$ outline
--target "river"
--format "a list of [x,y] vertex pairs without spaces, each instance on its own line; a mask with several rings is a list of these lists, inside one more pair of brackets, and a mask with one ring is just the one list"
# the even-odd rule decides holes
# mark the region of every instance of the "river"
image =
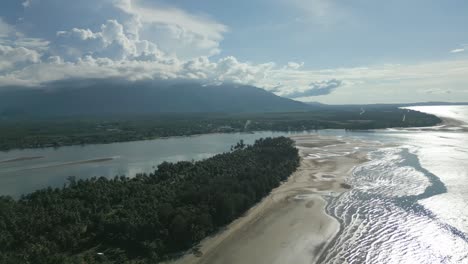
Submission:
[[[307,133],[307,132],[284,133],[278,132],[257,132],[251,133],[213,134],[185,137],[176,137],[161,139],[108,144],[102,144],[79,146],[71,146],[55,148],[13,150],[6,152],[0,152],[0,195],[9,195],[16,198],[23,194],[47,187],[61,187],[66,183],[69,176],[73,176],[79,179],[94,177],[105,177],[110,178],[124,175],[132,178],[138,173],[153,172],[159,164],[165,161],[173,162],[187,160],[198,160],[210,157],[216,154],[229,151],[231,146],[242,140],[249,144],[262,137],[284,136]],[[318,133],[325,134],[340,135],[344,132],[340,130],[325,130]]]

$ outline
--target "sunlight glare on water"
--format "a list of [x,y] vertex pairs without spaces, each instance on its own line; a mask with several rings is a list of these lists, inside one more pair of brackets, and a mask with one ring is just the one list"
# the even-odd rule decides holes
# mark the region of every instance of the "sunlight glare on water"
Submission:
[[440,117],[444,117],[458,120],[463,122],[468,125],[468,106],[462,105],[457,105],[455,106],[424,106],[408,107],[405,109],[409,109],[436,115]]
[[[370,161],[356,168],[353,177],[348,180],[353,189],[337,198],[331,198],[328,208],[329,213],[340,221],[342,229],[321,259],[320,263],[468,263],[468,178],[468,134],[463,131],[440,131],[435,128],[423,131],[405,130],[391,130],[381,133],[382,141],[395,143],[399,146],[382,148],[370,153]],[[414,107],[413,109],[467,122],[468,106],[462,106],[432,107]]]

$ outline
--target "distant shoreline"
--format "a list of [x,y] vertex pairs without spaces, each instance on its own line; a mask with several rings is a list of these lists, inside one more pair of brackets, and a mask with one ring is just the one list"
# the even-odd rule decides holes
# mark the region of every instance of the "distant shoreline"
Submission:
[[433,126],[425,127],[421,127],[407,128],[409,129],[428,130],[449,131],[459,131],[468,132],[468,125],[467,123],[462,121],[455,118],[449,117],[442,115],[438,115],[437,113],[429,112],[424,111],[424,109],[420,109],[413,107],[405,107],[401,109],[406,109],[420,112],[428,114],[433,115],[440,119],[441,121],[440,123]]
[[[237,133],[242,132],[249,133],[261,131],[296,132],[330,129],[359,130],[369,130],[404,127],[426,127],[438,124],[441,120],[434,115],[392,107],[368,108],[363,112],[361,108],[351,107],[335,107],[306,112],[270,113],[243,113],[219,115],[215,113],[186,115],[180,114],[169,117],[153,116],[125,116],[121,118],[113,117],[98,117],[82,120],[78,117],[73,118],[28,120],[9,121],[1,122],[2,138],[0,142],[0,152],[18,149],[57,148],[65,146],[73,146],[149,140],[187,136],[192,136],[217,133]],[[40,134],[36,133],[37,130],[41,130]]]

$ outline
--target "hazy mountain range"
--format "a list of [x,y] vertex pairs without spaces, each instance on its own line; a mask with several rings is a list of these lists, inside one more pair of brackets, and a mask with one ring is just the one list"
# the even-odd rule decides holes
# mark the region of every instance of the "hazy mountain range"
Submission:
[[51,83],[44,88],[11,88],[0,91],[0,112],[4,115],[70,115],[141,114],[162,113],[201,112],[280,112],[303,111],[311,109],[311,105],[278,96],[263,89],[251,86],[230,84],[212,85],[206,85],[190,82],[171,83],[163,81],[140,82],[114,81],[81,80],[79,81],[65,81]]
[[[265,90],[254,86],[231,84],[219,84],[205,85],[193,82],[181,81],[176,83],[169,81],[142,81],[132,82],[125,80],[91,80],[72,80],[53,82],[38,88],[8,87],[0,90],[0,116],[6,117],[25,116],[56,116],[89,115],[147,114],[160,113],[190,113],[217,112],[221,113],[294,112],[307,111],[332,107],[336,108],[347,107],[353,108],[362,106],[354,105],[331,106],[316,102],[304,103],[281,97]],[[366,105],[366,107],[378,107],[389,106],[394,107],[414,105],[432,105],[451,104],[442,102],[431,102],[427,103],[401,104],[382,104]]]

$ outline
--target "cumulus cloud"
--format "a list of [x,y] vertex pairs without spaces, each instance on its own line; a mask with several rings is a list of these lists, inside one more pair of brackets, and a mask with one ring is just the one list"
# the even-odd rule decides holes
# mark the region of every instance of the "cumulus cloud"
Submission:
[[110,78],[115,77],[133,80],[156,79],[178,79],[195,80],[207,83],[218,83],[227,82],[245,84],[260,85],[265,80],[267,74],[275,65],[270,63],[256,65],[240,62],[235,57],[228,57],[222,58],[216,61],[212,61],[206,57],[200,57],[185,61],[172,58],[163,58],[143,60],[138,57],[127,60],[116,60],[108,58],[96,58],[90,55],[79,58],[76,62],[65,61],[59,56],[50,56],[41,63],[28,65],[20,70],[16,70],[7,76],[0,76],[0,84],[6,85],[10,84],[19,84],[31,86],[35,86],[52,81],[70,78]]
[[228,27],[206,15],[190,13],[181,9],[161,4],[162,1],[136,0],[104,0],[96,1],[92,0],[70,1],[44,0],[37,1],[33,0],[24,1],[26,8],[15,10],[0,11],[0,15],[11,17],[16,16],[18,29],[27,35],[38,37],[49,40],[54,37],[58,31],[70,31],[74,28],[86,30],[96,33],[101,30],[100,26],[110,20],[114,20],[123,26],[125,35],[130,39],[138,39],[157,44],[160,49],[167,54],[176,55],[182,59],[188,59],[199,56],[209,56],[220,53],[220,43],[223,39],[224,33],[228,31]]
[[12,69],[33,63],[38,63],[40,58],[40,54],[38,52],[22,47],[17,48],[13,47],[0,45],[0,72],[7,70]]
[[331,93],[336,89],[341,86],[342,82],[341,80],[331,79],[333,80],[319,81],[318,81],[310,83],[306,90],[297,91],[284,95],[290,98],[294,98],[307,97],[316,96],[327,95]]
[[155,42],[166,52],[174,54],[181,58],[186,58],[198,56],[210,56],[220,53],[220,43],[223,39],[223,35],[228,29],[226,26],[207,17],[198,15],[190,14],[180,9],[163,6],[158,6],[146,4],[141,1],[123,0],[119,0],[116,5],[123,11],[132,16],[128,22],[129,26],[141,37],[150,41]]
[[124,32],[124,26],[115,20],[108,20],[106,23],[101,25],[99,32],[94,32],[89,29],[84,29],[74,28],[69,31],[61,31],[57,32],[57,38],[53,45],[56,53],[69,59],[74,60],[81,58],[84,55],[89,55],[98,58],[108,58],[116,60],[122,60],[139,57],[144,58],[156,58],[162,55],[155,44],[146,40],[141,40],[138,38],[131,38]]

